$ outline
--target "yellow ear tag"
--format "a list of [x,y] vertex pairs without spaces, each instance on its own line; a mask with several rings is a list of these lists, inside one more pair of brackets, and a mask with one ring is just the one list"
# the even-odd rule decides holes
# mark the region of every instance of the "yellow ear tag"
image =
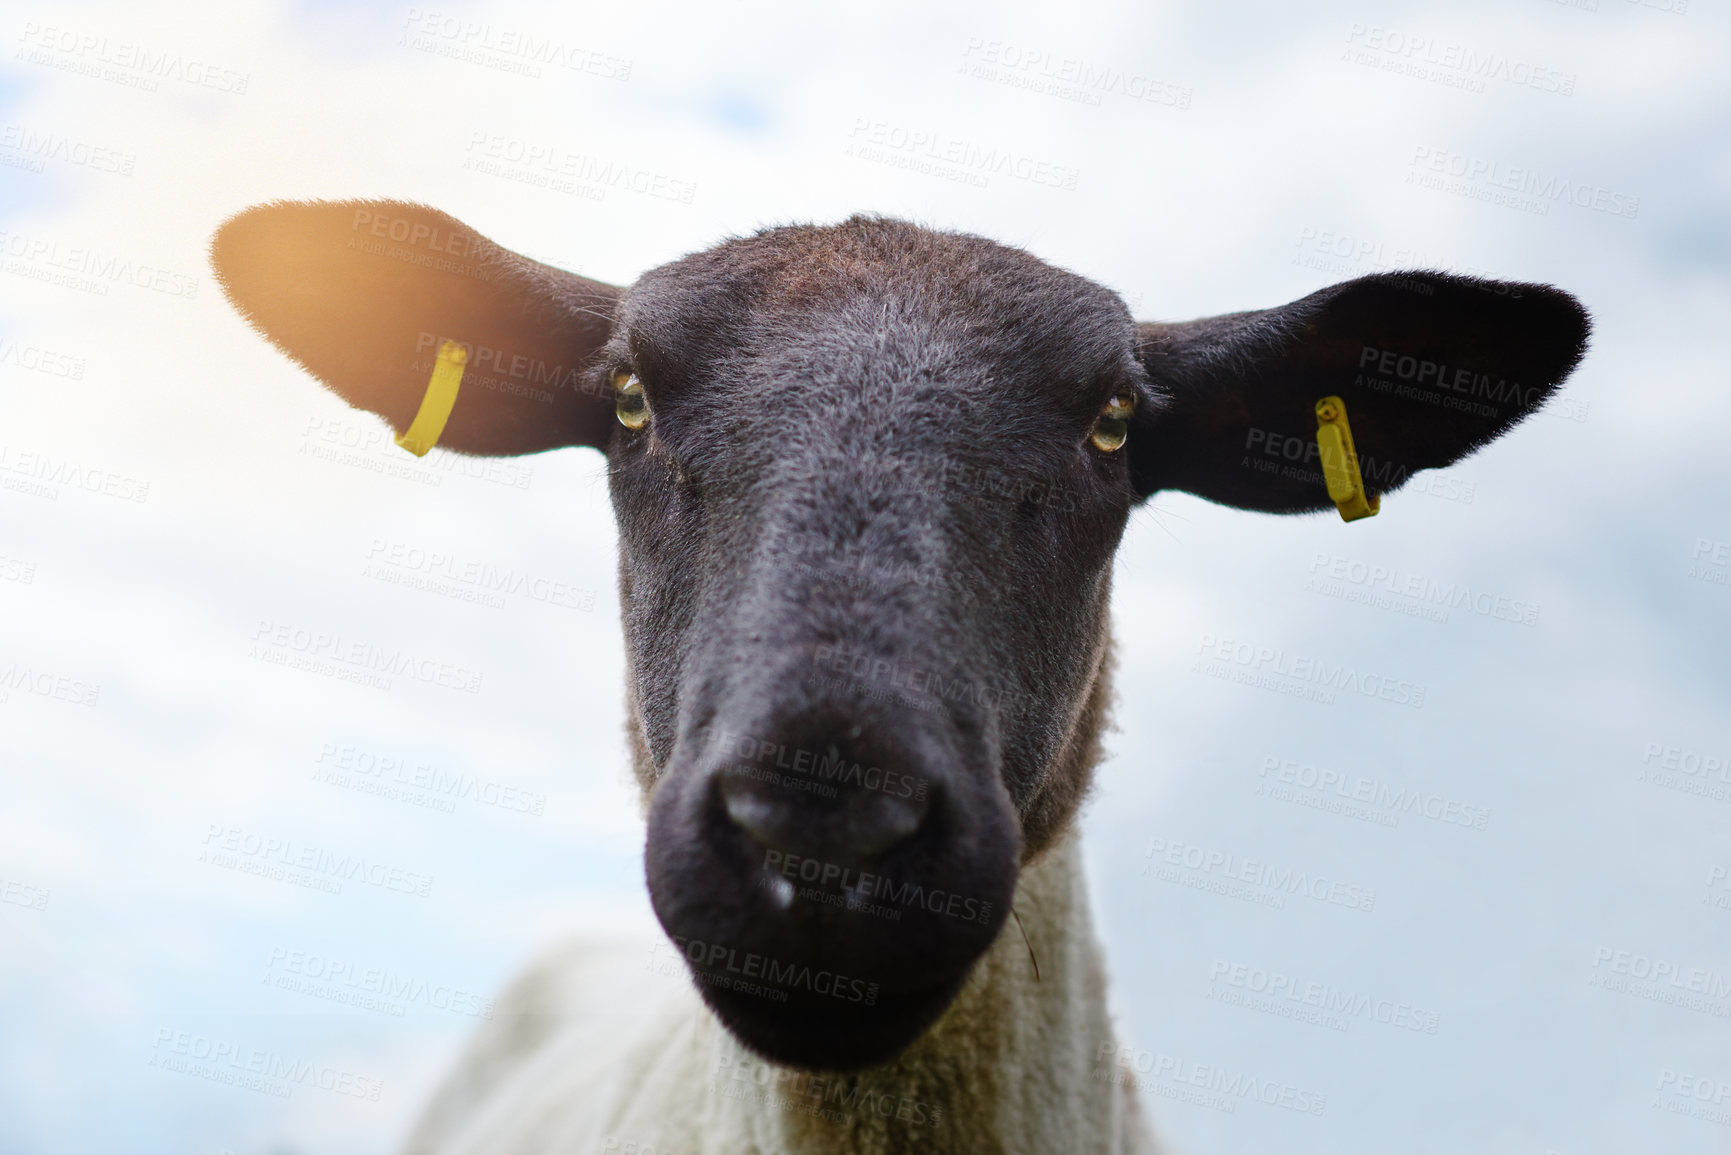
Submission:
[[1318,421],[1317,440],[1327,492],[1336,505],[1343,520],[1348,522],[1375,515],[1380,509],[1380,494],[1367,498],[1343,400],[1337,396],[1328,396],[1318,401],[1314,407]]
[[468,356],[463,346],[454,341],[445,341],[440,348],[422,403],[409,428],[395,439],[396,444],[418,457],[424,456],[438,441],[453,409]]

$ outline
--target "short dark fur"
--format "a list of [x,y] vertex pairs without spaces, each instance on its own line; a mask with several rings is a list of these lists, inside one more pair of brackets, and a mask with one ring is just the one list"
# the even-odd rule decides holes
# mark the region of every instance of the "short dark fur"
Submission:
[[[1007,917],[1017,874],[1071,823],[1089,784],[1110,695],[1107,615],[1112,557],[1132,507],[1156,489],[1179,488],[1240,507],[1285,512],[1328,507],[1319,476],[1254,469],[1244,450],[1257,436],[1314,437],[1317,397],[1345,397],[1362,459],[1386,464],[1372,490],[1394,490],[1412,470],[1446,464],[1506,431],[1557,387],[1585,350],[1587,316],[1567,293],[1429,273],[1361,278],[1278,309],[1175,325],[1135,324],[1114,293],[1006,245],[879,218],[767,230],[660,267],[623,292],[494,250],[472,269],[404,271],[402,255],[351,252],[356,204],[262,206],[231,220],[212,245],[219,277],[246,317],[344,396],[406,427],[431,364],[407,356],[428,330],[585,367],[544,399],[466,383],[444,445],[494,454],[584,443],[605,449],[618,525],[632,748],[650,805],[646,868],[656,913],[690,959],[705,999],[743,1042],[785,1064],[844,1069],[890,1058],[940,1016]],[[909,905],[894,923],[778,892],[770,856],[793,855],[967,899],[973,918]],[[1475,414],[1444,397],[1368,383],[1358,371],[1366,346],[1519,380],[1518,399]],[[923,784],[919,795],[840,784],[828,798],[771,763],[797,753],[894,771]],[[791,982],[783,1002],[720,985],[747,957],[782,974],[838,974],[874,989],[869,1004]],[[1128,448],[1112,453],[1089,444],[1089,429],[1109,397],[1137,396]],[[612,422],[610,380],[626,372],[644,382],[652,417],[639,431]],[[358,210],[450,230],[464,227],[420,206],[373,202]],[[740,755],[746,740],[777,752],[772,762]]]

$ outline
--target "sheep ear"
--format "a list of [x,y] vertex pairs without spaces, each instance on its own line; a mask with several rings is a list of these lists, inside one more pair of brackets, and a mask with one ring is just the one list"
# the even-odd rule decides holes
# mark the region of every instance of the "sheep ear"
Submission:
[[1590,329],[1587,313],[1571,295],[1549,286],[1490,281],[1430,272],[1373,275],[1329,287],[1286,306],[1174,324],[1138,324],[1138,354],[1155,394],[1139,407],[1130,433],[1131,472],[1139,494],[1174,488],[1239,508],[1284,513],[1330,508],[1316,445],[1316,403],[1326,395],[1343,398],[1368,495],[1393,491],[1418,470],[1448,465],[1500,436],[1541,405],[1573,370],[1585,352]]
[[224,223],[211,242],[211,265],[228,298],[255,328],[344,399],[385,418],[401,435],[420,409],[439,350],[445,340],[459,341],[468,353],[462,383],[438,444],[471,454],[513,455],[573,445],[603,446],[612,428],[612,396],[589,371],[596,352],[609,337],[618,289],[543,265],[501,248],[447,215],[421,205],[393,201],[274,202],[249,208]]

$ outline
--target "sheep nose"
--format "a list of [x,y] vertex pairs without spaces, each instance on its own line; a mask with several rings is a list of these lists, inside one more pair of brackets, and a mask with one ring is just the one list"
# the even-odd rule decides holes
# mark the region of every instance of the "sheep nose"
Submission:
[[894,847],[914,837],[924,825],[930,808],[925,790],[905,797],[882,790],[829,786],[806,791],[790,785],[773,783],[742,774],[725,772],[719,777],[718,788],[728,819],[762,848],[817,857],[836,857],[856,861],[879,859]]

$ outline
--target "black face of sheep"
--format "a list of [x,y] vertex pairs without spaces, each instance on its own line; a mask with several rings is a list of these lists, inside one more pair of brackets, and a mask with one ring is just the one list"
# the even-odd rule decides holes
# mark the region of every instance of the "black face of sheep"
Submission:
[[231,299],[259,329],[346,399],[407,429],[444,340],[463,343],[469,363],[441,445],[462,452],[511,455],[582,443],[606,451],[618,525],[633,749],[650,805],[646,863],[652,902],[712,1008],[745,1044],[787,1065],[846,1069],[891,1058],[941,1015],[1008,916],[1018,870],[1067,826],[1088,786],[1107,690],[1110,561],[1133,505],[1162,487],[1271,513],[1329,507],[1317,448],[1317,401],[1343,398],[1369,497],[1491,441],[1541,404],[1581,358],[1589,326],[1575,300],[1554,289],[1420,273],[1361,278],[1278,309],[1176,325],[1135,324],[1114,293],[1005,245],[882,219],[769,230],[663,266],[624,291],[525,261],[428,208],[392,202],[261,205],[227,222],[213,242],[213,263]]

